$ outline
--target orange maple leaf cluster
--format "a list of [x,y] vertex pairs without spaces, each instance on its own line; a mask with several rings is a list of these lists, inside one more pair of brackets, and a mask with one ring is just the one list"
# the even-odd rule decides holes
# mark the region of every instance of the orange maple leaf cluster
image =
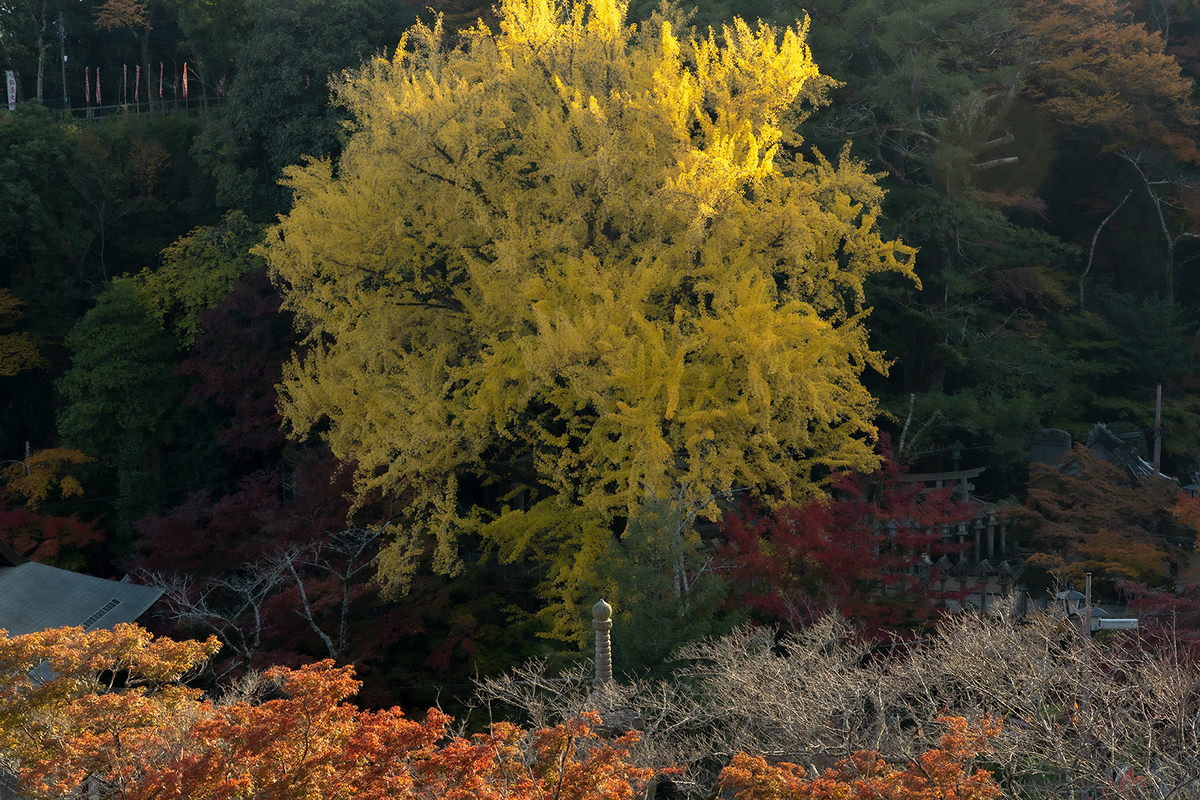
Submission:
[[992,800],[1001,794],[990,772],[982,769],[970,770],[968,764],[1000,731],[1000,723],[985,719],[973,726],[961,717],[945,717],[940,720],[948,729],[940,740],[940,747],[927,751],[901,768],[888,763],[875,752],[864,751],[841,761],[818,777],[810,777],[803,767],[791,763],[769,764],[762,758],[739,753],[723,772],[720,781],[722,788],[735,791],[736,800],[935,800]]
[[118,28],[149,28],[149,14],[144,0],[107,0],[95,11],[95,23],[98,28],[108,31]]
[[[508,723],[495,723],[488,732],[469,737],[449,735],[450,716],[432,708],[422,722],[406,718],[398,708],[367,712],[348,702],[360,689],[352,668],[326,660],[297,669],[273,668],[254,692],[218,703],[183,685],[185,677],[219,649],[218,642],[178,642],[154,637],[134,624],[103,631],[68,628],[9,638],[0,630],[0,672],[8,681],[0,689],[0,753],[16,761],[23,789],[32,796],[64,797],[85,785],[92,794],[129,800],[310,800],[384,800],[388,798],[434,798],[444,800],[628,800],[640,795],[655,772],[629,763],[637,733],[606,740],[597,732],[598,714],[586,714],[554,727],[528,732]],[[794,764],[771,765],[761,758],[739,753],[721,775],[720,785],[746,800],[994,800],[1000,792],[990,773],[968,765],[1001,730],[990,718],[971,726],[963,718],[943,718],[947,729],[938,747],[897,768],[873,752],[860,752],[813,779]]]
[[132,800],[175,798],[194,800],[304,800],[308,798],[366,800],[402,797],[526,800],[556,796],[562,800],[630,800],[651,772],[626,763],[636,735],[603,741],[594,729],[599,718],[586,716],[530,734],[511,724],[495,724],[488,733],[468,738],[448,736],[449,716],[431,709],[422,723],[405,717],[399,709],[363,711],[347,701],[360,689],[352,667],[338,667],[329,659],[297,669],[275,668],[264,674],[273,696],[263,701],[214,702],[178,680],[215,652],[218,643],[177,643],[153,637],[135,625],[121,625],[110,631],[83,632],[78,627],[9,638],[0,635],[0,672],[14,679],[0,693],[0,751],[17,759],[23,788],[35,794],[62,797],[87,784],[102,794]]

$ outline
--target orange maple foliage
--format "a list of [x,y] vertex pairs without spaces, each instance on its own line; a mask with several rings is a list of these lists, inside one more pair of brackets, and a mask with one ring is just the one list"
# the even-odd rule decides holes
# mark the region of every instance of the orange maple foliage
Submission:
[[[215,636],[204,642],[180,642],[152,637],[150,633],[135,625],[118,625],[111,629],[86,632],[80,627],[55,629],[9,638],[0,629],[0,752],[31,769],[51,762],[69,763],[97,732],[78,729],[75,721],[89,713],[111,728],[130,733],[126,745],[136,742],[140,731],[158,731],[158,736],[169,736],[167,710],[198,703],[200,692],[182,687],[181,680],[220,648]],[[127,770],[130,757],[129,748],[116,747],[106,755]],[[111,692],[118,681],[126,688],[124,692]]]
[[107,31],[117,28],[150,28],[147,8],[144,0],[107,0],[95,11],[95,23],[97,27]]
[[1182,562],[1187,553],[1175,542],[1195,532],[1173,522],[1168,511],[1177,498],[1177,485],[1167,479],[1144,476],[1136,481],[1082,445],[1076,445],[1058,466],[1031,464],[1026,503],[1008,509],[1008,517],[1019,524],[1020,531],[1028,532],[1036,552],[1028,561],[1045,568],[1063,582],[1075,581],[1088,571],[1108,580],[1130,579],[1149,585],[1169,585],[1172,581],[1170,562]]
[[[216,651],[215,639],[203,644],[153,640],[137,626],[120,626],[113,632],[68,629],[0,640],[0,673],[38,675],[38,658],[44,656],[55,675],[43,687],[16,680],[24,688],[0,690],[0,750],[16,756],[23,788],[37,795],[64,796],[87,781],[103,795],[128,799],[254,800],[382,800],[396,797],[495,800],[631,800],[650,772],[625,763],[635,735],[605,742],[595,733],[596,716],[586,717],[530,734],[503,722],[472,738],[448,737],[449,716],[431,709],[422,723],[407,719],[399,709],[364,711],[347,702],[359,689],[352,667],[337,667],[330,659],[298,669],[275,668],[264,675],[276,697],[263,701],[214,702],[176,683],[185,671]],[[156,679],[122,691],[100,691],[94,673],[116,674],[135,651],[155,654],[145,665],[133,658],[129,674]],[[64,654],[74,644],[90,655],[71,662]]]
[[762,758],[739,753],[721,774],[720,784],[723,789],[733,790],[737,800],[936,800],[991,800],[1001,793],[990,772],[982,769],[970,770],[968,764],[973,757],[986,749],[989,741],[999,734],[1001,725],[988,717],[972,727],[962,717],[945,717],[940,720],[948,728],[940,740],[940,747],[926,752],[901,768],[888,764],[876,752],[864,751],[841,761],[818,777],[810,777],[803,767],[791,763],[769,764]]
[[1182,75],[1179,64],[1166,51],[1163,37],[1130,20],[1128,6],[1118,0],[1023,0],[1016,5],[1016,15],[1022,29],[1021,41],[1031,62],[1030,92],[1055,118],[1072,127],[1110,135],[1121,141],[1163,140],[1173,125],[1195,123],[1196,110],[1192,100],[1192,81]]
[[1171,509],[1172,517],[1180,523],[1200,530],[1200,497],[1191,497],[1180,493]]

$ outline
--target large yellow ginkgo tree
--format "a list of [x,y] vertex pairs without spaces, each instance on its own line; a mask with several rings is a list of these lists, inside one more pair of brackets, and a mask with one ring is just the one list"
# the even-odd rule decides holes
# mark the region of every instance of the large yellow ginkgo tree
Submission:
[[320,430],[338,456],[354,463],[362,496],[384,491],[403,508],[379,570],[385,586],[402,591],[419,554],[433,547],[437,569],[456,570],[463,535],[481,536],[504,560],[531,559],[547,568],[547,590],[562,619],[572,619],[575,594],[614,539],[614,520],[635,515],[648,495],[700,509],[713,496],[742,486],[786,501],[816,493],[828,471],[872,466],[876,404],[859,379],[865,369],[887,367],[868,342],[864,280],[874,272],[911,274],[911,249],[882,237],[877,226],[881,193],[873,176],[844,153],[838,162],[802,157],[795,126],[827,88],[805,45],[806,24],[785,31],[738,21],[704,37],[683,34],[662,14],[643,25],[628,25],[621,0],[503,0],[498,33],[480,23],[449,48],[438,25],[413,27],[390,59],[378,58],[346,77],[336,91],[353,118],[339,162],[319,160],[288,170],[295,206],[272,230],[261,251],[306,337],[281,386],[283,416],[296,434]]

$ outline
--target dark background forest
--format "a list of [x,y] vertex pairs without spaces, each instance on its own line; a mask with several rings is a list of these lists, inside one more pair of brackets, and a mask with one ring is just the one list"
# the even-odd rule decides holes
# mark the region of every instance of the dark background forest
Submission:
[[[178,634],[218,632],[224,645],[216,671],[333,657],[358,664],[366,702],[418,704],[535,655],[569,660],[580,644],[547,637],[536,565],[501,563],[483,548],[464,547],[465,571],[454,577],[419,568],[407,596],[385,598],[372,582],[379,524],[392,520],[389,497],[351,500],[351,468],[337,462],[315,433],[300,441],[282,431],[275,392],[297,337],[254,246],[291,201],[281,171],[310,157],[338,156],[346,113],[330,101],[330,84],[374,54],[389,53],[418,15],[444,14],[450,35],[493,12],[468,0],[417,8],[395,0],[108,0],[15,0],[0,7],[0,56],[18,81],[18,107],[0,113],[0,462],[4,470],[0,538],[24,555],[55,566],[158,583],[168,590],[155,625]],[[881,229],[915,248],[919,286],[888,275],[867,285],[872,344],[893,362],[887,375],[868,375],[893,460],[919,472],[981,467],[973,498],[1014,512],[1031,547],[1069,549],[1071,509],[1088,505],[1092,528],[1133,528],[1115,549],[1140,541],[1142,562],[1086,552],[1114,600],[1133,581],[1151,591],[1185,585],[1191,531],[1170,520],[1174,492],[1124,497],[1128,482],[1088,463],[1088,481],[1061,480],[1030,469],[1030,432],[1057,427],[1082,442],[1096,422],[1119,434],[1153,431],[1156,386],[1162,385],[1162,471],[1188,485],[1200,469],[1200,410],[1195,336],[1200,320],[1200,153],[1194,79],[1200,67],[1200,6],[1185,0],[939,0],[781,0],[700,4],[689,20],[701,33],[737,15],[787,25],[809,15],[812,58],[838,85],[800,128],[805,145],[835,158],[847,140],[887,190]],[[755,522],[743,515],[705,532],[703,557],[735,562],[693,587],[685,615],[667,577],[633,553],[611,580],[626,583],[628,626],[613,631],[620,668],[653,671],[674,646],[727,629],[751,616],[777,623],[799,618],[734,586],[781,579],[752,543],[789,524],[804,552],[806,524],[853,532],[869,506],[910,522],[915,497],[873,490],[863,475],[838,483],[839,506],[816,523],[812,513]],[[872,571],[896,565],[816,555],[828,571],[861,576],[839,604],[869,626],[915,627],[929,617],[923,604],[874,609]],[[800,581],[817,604],[831,590],[811,573]],[[975,513],[939,504],[930,524]],[[655,8],[635,2],[629,17],[644,20]],[[1148,459],[1150,437],[1134,441]]]

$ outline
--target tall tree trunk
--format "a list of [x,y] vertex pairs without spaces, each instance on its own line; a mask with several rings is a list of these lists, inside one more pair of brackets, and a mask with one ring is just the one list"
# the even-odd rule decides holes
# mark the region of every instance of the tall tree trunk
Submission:
[[1140,155],[1132,155],[1121,150],[1116,154],[1132,166],[1136,172],[1149,198],[1152,208],[1155,213],[1166,250],[1164,269],[1165,289],[1168,302],[1174,304],[1174,263],[1176,246],[1182,238],[1200,238],[1200,235],[1184,231],[1177,234],[1172,230],[1173,222],[1169,222],[1163,208],[1170,205],[1170,179],[1153,180],[1146,170],[1142,167]]
[[43,44],[39,34],[38,55],[38,67],[36,85],[36,97],[39,102],[43,102],[43,91],[44,81],[46,50],[48,49],[48,45]]
[[48,0],[43,0],[40,6],[40,12],[36,10],[32,2],[27,0],[26,5],[30,18],[37,33],[36,38],[36,46],[38,65],[36,88],[36,98],[41,103],[44,98],[44,79],[46,55],[50,45],[46,40],[46,32],[48,24]]
[[144,27],[138,37],[140,46],[143,74],[145,75],[148,105],[152,112],[155,108],[155,98],[152,90],[153,82],[151,78],[150,65],[149,36],[149,27]]

